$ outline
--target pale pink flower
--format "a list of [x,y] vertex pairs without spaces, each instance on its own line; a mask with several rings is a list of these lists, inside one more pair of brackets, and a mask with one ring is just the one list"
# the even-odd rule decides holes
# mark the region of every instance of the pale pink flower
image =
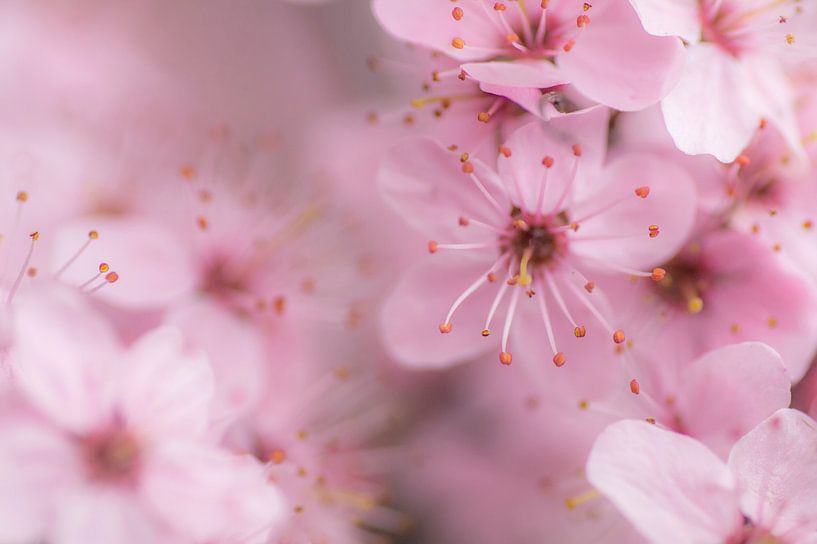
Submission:
[[[817,292],[803,274],[755,236],[729,229],[702,227],[678,253],[659,266],[667,272],[660,282],[640,282],[636,285],[622,283],[611,295],[617,308],[628,308],[634,315],[655,319],[653,331],[662,327],[666,334],[674,338],[674,349],[690,360],[707,351],[735,342],[760,341],[770,345],[783,357],[792,380],[796,382],[804,375],[817,349],[817,320],[814,310],[817,305]],[[640,335],[640,342],[650,342],[650,336]]]
[[794,111],[794,95],[782,66],[786,61],[813,58],[817,52],[817,44],[813,39],[813,7],[797,0],[630,0],[646,30],[655,36],[678,36],[687,46],[686,63],[680,81],[661,103],[667,127],[679,149],[690,154],[709,153],[724,162],[732,162],[749,143],[757,128],[767,122],[774,124],[783,134],[789,146],[797,153],[803,153]]
[[559,0],[540,2],[468,0],[454,4],[437,0],[418,0],[411,2],[396,0],[374,0],[373,7],[376,17],[389,32],[404,40],[430,47],[460,61],[462,70],[480,83],[482,90],[523,103],[540,97],[540,90],[570,84],[593,101],[624,110],[638,110],[660,100],[676,81],[681,65],[682,53],[680,44],[673,40],[653,37],[644,32],[631,8],[622,0],[614,0],[594,5],[573,0]]
[[[493,319],[506,294],[510,299],[502,332],[500,362],[510,364],[509,335],[518,310],[520,322],[541,321],[556,365],[564,364],[566,355],[556,347],[563,339],[553,337],[552,312],[559,312],[573,326],[575,337],[583,337],[589,329],[574,320],[571,309],[587,307],[618,344],[624,341],[624,332],[613,327],[598,306],[601,302],[588,275],[601,270],[661,279],[664,270],[650,268],[675,252],[684,241],[693,223],[695,194],[692,180],[672,163],[644,154],[622,155],[602,166],[607,115],[601,108],[582,115],[552,120],[548,129],[536,122],[520,128],[500,147],[497,172],[465,154],[452,152],[429,139],[412,140],[398,146],[388,155],[380,173],[380,184],[389,205],[416,229],[431,235],[429,260],[409,270],[384,306],[383,321],[386,342],[393,355],[409,364],[440,367],[477,355],[487,349],[477,335],[490,336]],[[453,326],[455,313],[464,322]],[[444,336],[435,338],[430,334],[438,329]]]
[[180,333],[166,328],[148,334],[126,351],[119,347],[109,327],[72,294],[60,291],[44,292],[29,296],[14,309],[14,346],[10,356],[19,394],[29,408],[7,413],[0,434],[0,470],[6,488],[0,509],[3,540],[47,540],[54,543],[236,541],[262,537],[281,517],[283,510],[279,492],[268,484],[261,467],[249,458],[235,456],[206,442],[213,386],[211,372],[204,355],[187,351]]
[[817,423],[801,412],[782,408],[741,438],[732,448],[726,463],[699,442],[689,437],[671,432],[645,422],[625,421],[612,425],[599,436],[587,464],[588,479],[601,493],[610,498],[635,527],[651,542],[689,544],[701,542],[724,544],[775,542],[790,544],[813,543],[817,537],[817,528],[813,516],[817,503]]

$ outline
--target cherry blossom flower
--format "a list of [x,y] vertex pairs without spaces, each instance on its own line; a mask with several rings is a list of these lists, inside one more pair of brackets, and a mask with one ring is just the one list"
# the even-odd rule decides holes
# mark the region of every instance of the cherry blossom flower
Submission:
[[[374,0],[374,13],[382,25],[398,38],[430,47],[459,61],[464,72],[479,82],[482,90],[525,104],[540,99],[542,90],[570,83],[592,100],[619,109],[636,111],[661,99],[676,81],[679,71],[682,51],[679,43],[670,39],[652,37],[645,33],[627,2],[617,0],[594,5],[577,1],[565,0],[526,3],[522,1],[492,2],[485,0],[471,0],[454,3],[426,0],[411,2],[396,0]],[[623,32],[627,40],[619,39]]]
[[10,355],[22,404],[4,416],[0,466],[7,489],[1,509],[3,540],[46,540],[58,543],[85,542],[98,539],[110,542],[233,540],[262,536],[281,518],[283,506],[278,491],[267,483],[261,467],[250,459],[238,457],[204,440],[209,423],[209,407],[213,392],[212,373],[202,354],[186,352],[180,333],[167,328],[151,332],[125,351],[119,346],[110,327],[72,294],[61,291],[46,291],[26,299],[15,309],[14,324],[15,345]]
[[687,46],[686,64],[678,84],[661,102],[667,128],[679,149],[690,154],[709,153],[724,162],[733,162],[748,144],[758,127],[768,122],[779,128],[793,152],[803,154],[794,111],[794,94],[783,68],[786,61],[814,58],[817,44],[812,38],[813,18],[812,6],[798,0],[769,1],[765,0],[630,0],[646,30],[655,36],[678,36]]
[[[644,154],[621,156],[602,167],[604,143],[599,140],[600,129],[606,122],[605,110],[596,110],[583,116],[562,118],[559,132],[534,122],[516,131],[500,148],[497,171],[463,153],[455,153],[426,138],[410,141],[395,148],[387,157],[380,174],[381,189],[394,210],[416,228],[434,237],[427,245],[432,259],[409,270],[385,305],[383,319],[386,342],[397,358],[411,364],[441,367],[477,355],[485,349],[474,333],[490,336],[495,315],[506,294],[510,298],[502,332],[500,362],[510,365],[509,336],[518,309],[521,321],[541,320],[557,366],[565,363],[566,354],[558,349],[552,323],[558,312],[571,324],[577,339],[587,335],[587,327],[572,318],[572,308],[587,307],[616,343],[624,342],[625,332],[613,327],[596,302],[595,285],[588,275],[600,270],[661,279],[666,271],[653,266],[678,250],[692,226],[695,195],[691,179],[671,163]],[[437,329],[445,336],[434,340],[428,333]],[[454,314],[465,320],[460,327],[454,327]],[[436,328],[431,320],[440,311]]]
[[597,440],[587,464],[588,480],[609,498],[649,541],[682,543],[705,542],[728,544],[772,542],[801,543],[814,542],[817,532],[812,514],[817,500],[815,477],[817,458],[817,424],[802,412],[782,408],[741,438],[730,451],[728,462],[724,462],[698,441],[644,422],[624,421],[611,425]]

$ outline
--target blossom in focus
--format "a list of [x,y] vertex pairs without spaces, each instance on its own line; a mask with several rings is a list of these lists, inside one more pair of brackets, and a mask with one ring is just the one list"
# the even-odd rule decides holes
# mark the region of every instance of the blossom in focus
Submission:
[[588,479],[604,495],[608,497],[649,541],[681,543],[706,542],[727,544],[742,543],[785,542],[795,544],[813,542],[817,534],[813,513],[817,503],[817,423],[797,410],[781,409],[742,437],[731,449],[726,463],[698,441],[642,421],[623,421],[612,425],[599,436],[587,464]]
[[[597,109],[582,116],[564,117],[558,131],[534,122],[516,131],[499,149],[496,171],[465,153],[449,150],[426,138],[406,142],[390,152],[379,175],[382,192],[395,211],[416,228],[434,237],[428,242],[430,257],[407,272],[386,304],[383,317],[385,340],[397,358],[414,365],[445,366],[482,352],[488,345],[476,335],[491,336],[494,319],[506,295],[509,300],[502,328],[500,362],[510,364],[509,338],[518,309],[520,321],[540,320],[556,365],[563,365],[567,355],[557,347],[565,338],[554,338],[552,320],[570,321],[577,339],[596,332],[573,319],[574,308],[588,308],[604,333],[619,344],[625,341],[625,332],[614,326],[600,305],[592,276],[595,270],[662,279],[666,271],[654,266],[674,253],[684,241],[693,223],[695,195],[692,179],[671,163],[643,154],[623,155],[604,164],[604,141],[598,138],[599,128],[607,121],[604,109]],[[456,326],[461,305],[464,323]],[[433,332],[443,333],[443,338],[432,339]]]

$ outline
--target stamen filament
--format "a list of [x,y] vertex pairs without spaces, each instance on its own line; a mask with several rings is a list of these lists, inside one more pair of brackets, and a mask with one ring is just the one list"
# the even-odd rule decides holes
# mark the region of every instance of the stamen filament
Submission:
[[35,242],[39,239],[39,232],[36,231],[30,234],[30,245],[26,257],[14,282],[8,294],[6,304],[9,305],[11,304],[15,295],[19,288],[27,269],[33,254]]

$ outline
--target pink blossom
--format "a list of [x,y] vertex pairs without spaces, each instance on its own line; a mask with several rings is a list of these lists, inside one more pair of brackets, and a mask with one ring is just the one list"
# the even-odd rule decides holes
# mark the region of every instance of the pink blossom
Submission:
[[[382,25],[398,38],[430,47],[458,60],[466,74],[480,82],[483,91],[517,100],[519,95],[530,96],[530,90],[545,89],[570,83],[589,98],[603,104],[625,110],[638,110],[661,99],[675,82],[680,67],[681,49],[678,43],[670,39],[652,37],[645,33],[627,3],[617,0],[596,5],[568,0],[527,4],[523,2],[490,2],[486,0],[471,0],[454,5],[436,0],[405,2],[398,0],[375,0],[373,6],[375,14]],[[623,32],[627,40],[619,39]]]
[[686,63],[677,85],[661,102],[667,127],[679,149],[690,154],[709,153],[724,162],[732,162],[749,143],[756,129],[766,122],[774,124],[782,133],[794,152],[803,154],[794,111],[794,95],[783,68],[783,62],[814,57],[816,49],[811,32],[814,16],[810,7],[796,0],[773,2],[762,0],[630,0],[646,30],[655,36],[678,36],[687,46]]
[[782,408],[741,438],[732,449],[727,463],[721,460],[697,440],[659,428],[646,422],[626,421],[613,424],[599,436],[588,461],[587,472],[589,481],[614,503],[642,534],[652,542],[707,542],[729,544],[772,541],[796,544],[813,542],[817,531],[812,515],[817,501],[815,476],[817,464],[817,424],[802,412]]
[[76,296],[60,291],[48,291],[24,299],[15,310],[14,323],[15,345],[10,355],[24,408],[4,415],[0,468],[7,486],[6,498],[16,497],[0,505],[4,540],[39,540],[66,543],[100,540],[111,542],[239,540],[268,531],[282,515],[282,502],[277,490],[267,484],[261,467],[246,458],[235,456],[204,441],[209,424],[209,408],[213,392],[212,374],[203,354],[187,352],[179,333],[168,328],[151,332],[126,351],[119,347],[108,325],[88,310]]
[[[486,348],[475,334],[490,335],[494,316],[507,291],[510,299],[502,332],[500,362],[510,364],[509,335],[518,308],[520,322],[542,321],[556,365],[564,364],[565,356],[552,332],[556,309],[573,325],[575,337],[583,337],[588,329],[571,316],[571,308],[589,307],[602,327],[618,344],[624,341],[624,332],[613,327],[594,301],[600,297],[589,275],[599,270],[661,279],[665,271],[651,267],[678,250],[692,226],[695,194],[690,178],[673,164],[644,154],[623,155],[603,166],[604,141],[598,138],[607,116],[603,108],[585,115],[552,120],[550,130],[535,122],[518,130],[500,147],[497,172],[466,154],[452,152],[430,140],[413,140],[399,146],[388,155],[380,174],[381,189],[394,210],[413,226],[433,237],[428,246],[433,258],[408,271],[385,306],[383,319],[386,342],[397,358],[414,365],[445,366],[479,354]],[[438,329],[444,337],[434,339],[431,333]],[[464,322],[454,327],[454,314]]]

